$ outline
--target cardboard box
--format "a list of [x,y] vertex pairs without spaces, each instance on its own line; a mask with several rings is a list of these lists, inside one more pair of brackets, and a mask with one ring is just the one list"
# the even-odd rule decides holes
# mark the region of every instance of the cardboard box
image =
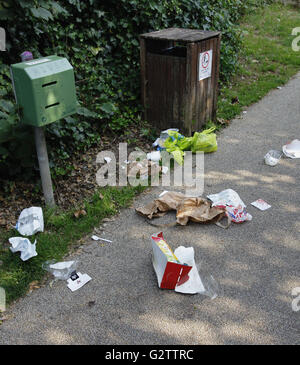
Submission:
[[175,289],[176,286],[179,286],[186,282],[189,278],[188,274],[193,267],[180,262],[175,255],[167,243],[164,239],[162,231],[159,233],[151,236],[153,253],[153,265],[157,278],[158,282],[158,286],[163,289]]

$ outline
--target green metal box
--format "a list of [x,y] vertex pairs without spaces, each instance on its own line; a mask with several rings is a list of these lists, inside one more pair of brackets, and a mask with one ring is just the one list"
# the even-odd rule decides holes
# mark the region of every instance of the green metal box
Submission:
[[23,123],[35,126],[42,126],[51,123],[76,112],[76,98],[74,72],[72,67],[67,59],[53,55],[48,57],[23,62],[11,65],[11,71],[15,94],[17,103],[20,107],[20,116]]

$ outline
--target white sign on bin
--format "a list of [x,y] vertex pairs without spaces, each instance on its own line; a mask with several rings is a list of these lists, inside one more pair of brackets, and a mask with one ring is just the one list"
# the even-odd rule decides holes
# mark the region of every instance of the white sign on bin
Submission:
[[211,77],[212,61],[212,50],[208,50],[210,51],[206,51],[199,54],[199,81],[205,79],[209,77]]

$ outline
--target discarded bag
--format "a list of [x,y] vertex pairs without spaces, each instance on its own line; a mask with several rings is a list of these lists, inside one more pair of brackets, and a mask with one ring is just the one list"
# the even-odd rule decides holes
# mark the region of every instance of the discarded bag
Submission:
[[176,210],[176,222],[164,225],[159,225],[149,222],[152,226],[163,227],[172,226],[177,224],[182,225],[186,225],[190,221],[204,223],[212,222],[223,228],[228,228],[230,221],[228,218],[228,222],[225,226],[220,223],[221,219],[226,216],[225,212],[225,208],[212,207],[210,202],[206,199],[201,197],[186,197],[183,193],[173,192],[168,192],[144,206],[136,208],[137,213],[149,219],[165,215],[169,210]]
[[18,221],[16,225],[16,229],[18,230],[20,234],[26,236],[30,236],[35,234],[38,232],[43,232],[44,228],[44,224],[42,208],[38,207],[32,207],[23,210],[20,215]]
[[22,237],[11,237],[13,238],[9,238],[9,241],[12,246],[10,249],[13,253],[17,252],[21,252],[20,259],[21,257],[22,261],[26,261],[31,258],[37,256],[36,247],[36,241],[32,244],[29,239]]
[[195,153],[199,151],[207,152],[213,152],[217,151],[217,145],[216,134],[214,133],[215,127],[210,128],[201,132],[195,132],[192,137],[185,137],[177,131],[168,131],[169,138],[164,141],[164,145],[167,151],[172,154],[177,163],[181,165],[183,164],[184,152],[189,150]]

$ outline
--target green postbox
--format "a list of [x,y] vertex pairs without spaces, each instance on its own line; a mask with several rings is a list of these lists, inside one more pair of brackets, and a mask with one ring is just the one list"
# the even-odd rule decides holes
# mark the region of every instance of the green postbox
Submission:
[[73,68],[67,59],[53,55],[46,57],[23,62],[11,65],[11,70],[15,93],[16,101],[20,108],[20,118],[23,123],[38,127],[44,126],[76,112],[76,99],[74,73]]

